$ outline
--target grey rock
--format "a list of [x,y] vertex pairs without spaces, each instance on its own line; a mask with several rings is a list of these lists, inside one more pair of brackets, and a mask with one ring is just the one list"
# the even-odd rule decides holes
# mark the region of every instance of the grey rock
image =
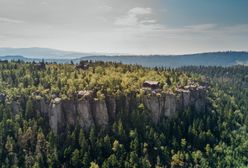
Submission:
[[61,113],[65,116],[63,118],[66,120],[64,121],[67,125],[76,126],[77,122],[77,113],[76,108],[75,101],[71,100],[63,100],[62,103],[62,109],[63,113]]
[[96,125],[100,127],[105,128],[109,123],[109,118],[106,104],[105,100],[100,100],[95,98],[93,101],[92,106],[93,117]]
[[[180,89],[177,89],[177,93],[171,93],[151,94],[150,96],[146,94],[139,98],[135,92],[127,95],[114,96],[106,95],[104,100],[97,99],[93,99],[93,91],[79,91],[76,97],[69,100],[61,100],[61,98],[53,96],[55,97],[50,101],[38,96],[33,104],[37,114],[39,113],[43,116],[46,116],[49,120],[49,124],[53,132],[56,134],[65,126],[74,126],[78,125],[87,131],[92,127],[96,126],[105,128],[109,125],[110,121],[112,122],[116,120],[117,112],[121,111],[127,113],[127,114],[137,107],[141,103],[145,105],[145,110],[149,111],[152,120],[156,125],[162,117],[166,117],[171,118],[176,116],[178,112],[184,112],[187,108],[192,107],[194,108],[196,112],[205,112],[206,106],[206,88],[200,86],[190,85]],[[14,114],[20,113],[21,111],[20,101],[15,100],[11,104]]]
[[176,97],[175,95],[171,93],[167,93],[165,96],[164,108],[163,115],[163,116],[170,117],[174,117],[176,114]]
[[161,116],[164,105],[164,97],[159,97],[154,95],[152,96],[145,96],[143,100],[144,106],[150,111],[152,119],[154,123],[158,123],[160,116]]
[[91,106],[88,100],[81,100],[83,101],[79,101],[77,105],[78,119],[78,123],[83,129],[87,131],[92,127],[94,126],[94,121],[92,116],[91,107]]
[[161,117],[167,117],[171,118],[176,116],[178,112],[183,112],[187,109],[191,107],[194,107],[195,112],[205,112],[206,100],[206,88],[192,85],[189,86],[187,86],[182,89],[177,89],[177,91],[175,94],[171,93],[166,93],[159,96],[152,94],[151,96],[145,95],[143,99],[143,104],[145,105],[146,109],[150,111],[151,117],[154,123],[158,123]]
[[114,121],[116,117],[116,99],[112,96],[106,96],[106,104],[109,116],[109,119],[112,121]]
[[144,104],[147,110],[148,109],[151,113],[151,115],[153,122],[157,124],[159,121],[161,117],[171,117],[175,116],[176,112],[176,97],[175,95],[170,93],[168,93],[158,96],[154,95],[150,96],[144,96],[143,101]]
[[62,106],[61,99],[59,98],[55,98],[51,103],[49,113],[49,123],[51,128],[56,135],[58,132],[60,123],[63,121],[62,118]]

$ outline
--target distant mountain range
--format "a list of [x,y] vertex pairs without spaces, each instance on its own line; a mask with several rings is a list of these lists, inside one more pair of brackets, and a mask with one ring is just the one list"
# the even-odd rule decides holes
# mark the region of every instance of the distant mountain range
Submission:
[[197,54],[175,55],[146,55],[148,56],[140,55],[116,55],[118,54],[105,55],[97,53],[83,53],[63,51],[45,48],[0,48],[0,60],[13,60],[36,61],[40,61],[43,59],[48,62],[66,63],[70,63],[72,61],[77,64],[81,60],[105,61],[119,62],[127,64],[138,64],[149,67],[156,67],[154,66],[163,67],[178,67],[191,65],[200,66],[229,66],[241,64],[244,65],[248,65],[248,52],[239,52],[235,51],[221,52],[199,53]]
[[36,58],[51,59],[73,59],[83,57],[83,56],[98,55],[97,53],[84,53],[68,51],[57,50],[55,49],[45,48],[33,47],[31,48],[0,48],[0,56],[6,56],[6,55],[10,56],[14,55],[14,56],[18,55],[24,56],[27,58],[31,58],[38,59]]

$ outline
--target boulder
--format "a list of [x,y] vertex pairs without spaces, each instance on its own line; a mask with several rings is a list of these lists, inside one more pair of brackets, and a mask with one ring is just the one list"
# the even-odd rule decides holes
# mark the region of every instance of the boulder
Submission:
[[82,90],[84,91],[80,91],[78,92],[78,96],[79,98],[88,99],[88,100],[92,98],[93,92],[88,90]]

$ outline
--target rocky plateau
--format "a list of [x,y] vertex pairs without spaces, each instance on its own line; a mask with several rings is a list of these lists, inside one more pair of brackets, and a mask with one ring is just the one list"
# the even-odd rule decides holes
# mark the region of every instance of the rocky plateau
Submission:
[[[197,112],[205,112],[207,103],[206,96],[207,87],[203,86],[194,86],[189,85],[177,89],[175,93],[163,93],[159,94],[155,93],[139,96],[135,93],[131,93],[127,95],[116,96],[106,95],[104,99],[99,99],[94,97],[92,91],[79,91],[76,96],[71,99],[64,100],[59,97],[56,97],[51,100],[41,97],[33,101],[33,106],[36,114],[39,114],[44,117],[48,118],[49,124],[55,134],[59,133],[65,126],[74,126],[78,125],[87,131],[92,127],[106,128],[109,123],[115,121],[118,112],[122,111],[129,113],[135,108],[136,108],[141,104],[143,104],[144,110],[146,112],[151,116],[151,120],[156,124],[164,117],[173,118],[179,113],[183,112],[188,108],[193,108]],[[17,114],[22,110],[20,100],[14,100],[11,104],[14,113]],[[4,101],[5,95],[1,94],[0,97],[0,101]]]

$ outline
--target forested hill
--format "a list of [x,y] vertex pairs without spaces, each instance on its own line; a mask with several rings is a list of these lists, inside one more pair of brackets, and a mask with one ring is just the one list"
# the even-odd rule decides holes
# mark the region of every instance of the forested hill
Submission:
[[29,52],[27,57],[23,52],[22,57],[18,55],[22,53],[15,53],[17,55],[11,55],[14,53],[9,53],[8,55],[3,55],[7,52],[1,53],[0,49],[0,60],[18,60],[18,59],[26,61],[39,61],[43,58],[49,62],[66,63],[70,63],[72,60],[74,63],[78,63],[82,60],[92,60],[108,62],[110,61],[115,62],[120,62],[126,64],[137,64],[148,67],[174,67],[172,68],[191,65],[198,66],[221,66],[244,65],[248,65],[248,52],[232,52],[234,51],[226,52],[221,52],[203,53],[183,55],[145,55],[147,56],[141,55],[107,55],[85,54],[86,53],[81,54],[79,53],[75,54],[71,53],[69,56],[59,55],[54,56],[48,53],[49,57],[47,57],[43,51],[42,56],[39,52],[38,57],[36,53],[32,51],[33,57]]
[[[0,62],[0,167],[52,167],[105,168],[142,167],[146,168],[155,167],[195,167],[246,167],[248,163],[248,91],[247,87],[248,81],[248,66],[218,67],[185,67],[178,69],[152,68],[144,68],[140,66],[98,62],[96,63],[83,62],[79,65],[67,64],[29,63],[19,62]],[[197,95],[197,99],[192,99],[195,103],[175,111],[173,103],[188,102]],[[109,121],[105,128],[97,126],[105,122],[96,123],[96,126],[90,125],[87,131],[83,126],[99,119],[105,119]],[[153,80],[152,85],[157,81],[161,84],[157,89],[147,88],[144,84],[146,79]],[[103,100],[110,102],[109,95],[116,97],[116,107],[104,105]],[[200,111],[196,108],[203,101],[196,103],[202,97],[208,106]],[[160,116],[155,114],[166,114],[169,108],[178,114],[172,117],[164,115]],[[208,85],[206,92],[202,92],[201,86],[207,79]],[[151,112],[159,118],[159,122],[151,122]],[[104,113],[109,114],[109,118],[101,117]],[[107,109],[115,109],[116,113],[112,113]],[[158,111],[158,108],[152,104],[157,104],[162,110]],[[55,131],[62,126],[61,132]],[[112,114],[116,114],[113,121]],[[65,120],[69,124],[63,125]],[[89,114],[94,115],[93,120]],[[180,101],[169,101],[179,99]]]
[[143,66],[152,67],[177,67],[193,65],[196,66],[228,66],[241,64],[242,65],[248,65],[248,53],[246,52],[214,52],[212,53],[201,53],[197,54],[179,55],[164,55],[142,56],[95,56],[83,57],[79,60],[97,60],[108,61],[121,62],[127,64],[139,64]]

